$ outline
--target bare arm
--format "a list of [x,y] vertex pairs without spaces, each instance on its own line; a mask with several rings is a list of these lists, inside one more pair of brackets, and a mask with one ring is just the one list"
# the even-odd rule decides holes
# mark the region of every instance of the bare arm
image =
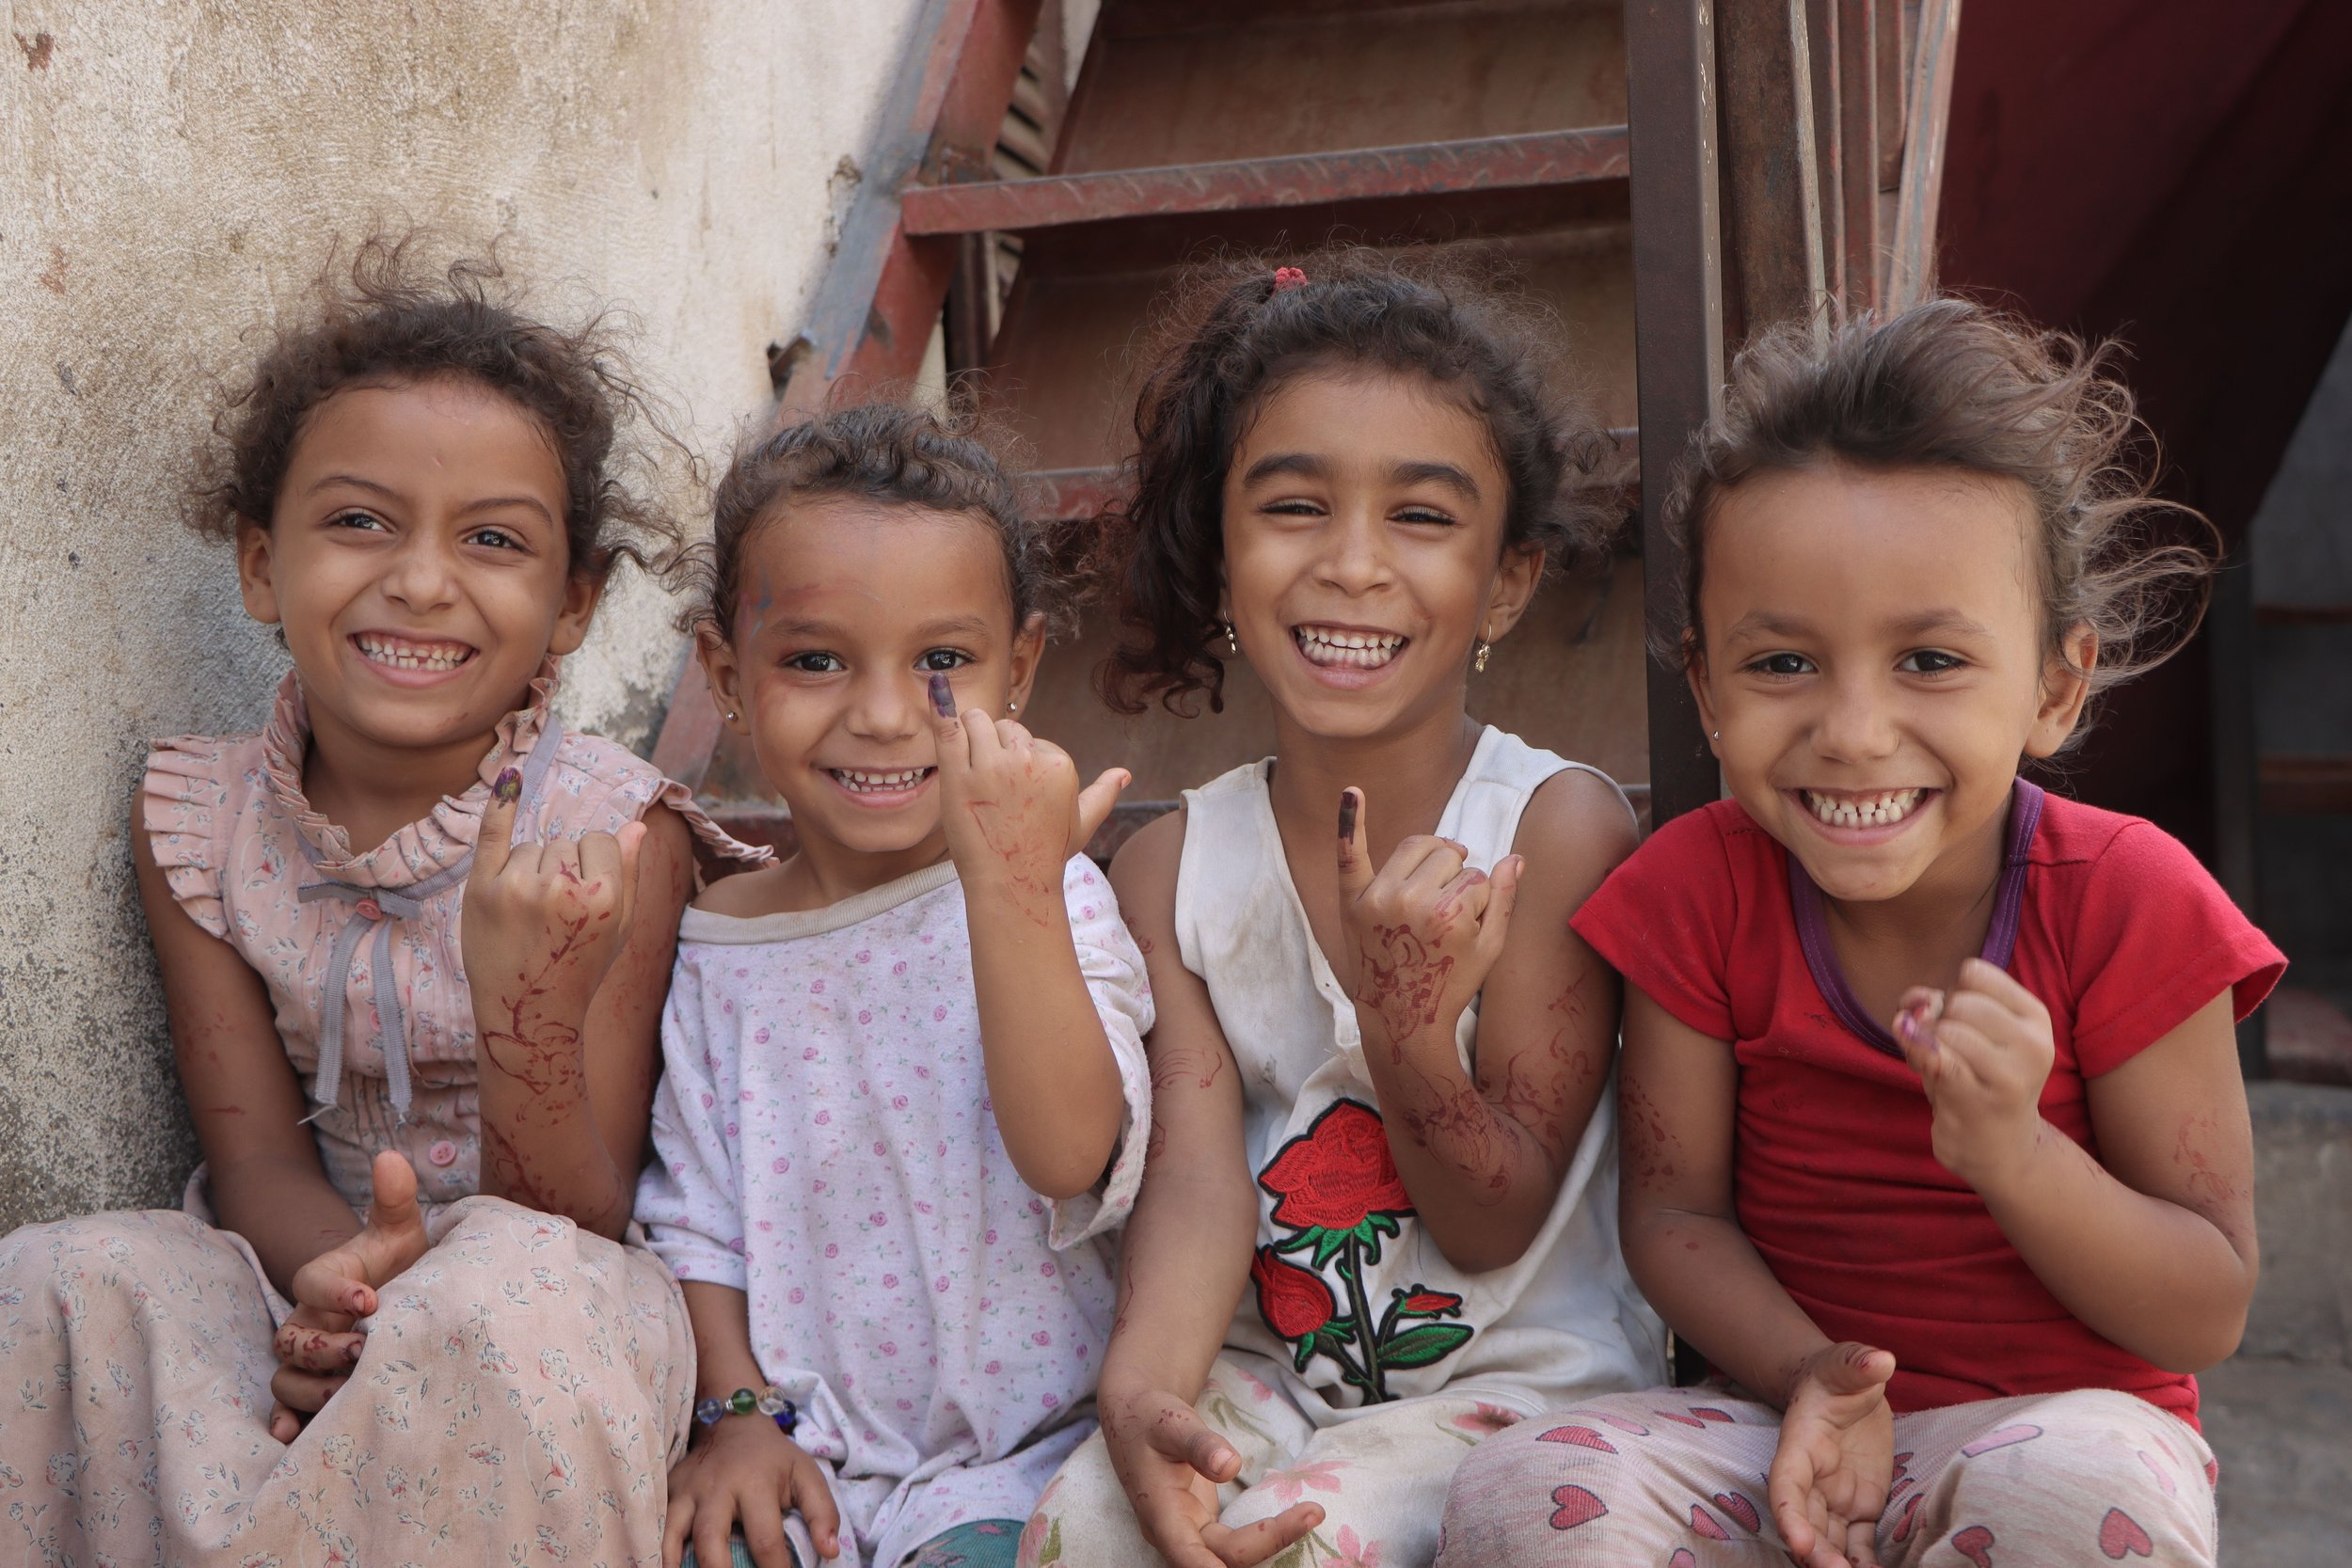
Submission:
[[[706,1428],[697,1422],[692,1449],[673,1472],[663,1535],[663,1562],[675,1568],[691,1536],[699,1562],[729,1561],[728,1536],[739,1522],[756,1568],[791,1568],[794,1560],[781,1523],[787,1510],[800,1512],[818,1550],[830,1560],[838,1551],[838,1513],[826,1466],[777,1428],[769,1417],[730,1413]],[[706,1282],[684,1281],[682,1287],[698,1354],[696,1399],[726,1398],[738,1389],[761,1389],[767,1383],[751,1342],[747,1296],[742,1291]]]
[[[1112,772],[1083,792],[1068,753],[1010,721],[993,721],[977,708],[957,718],[950,699],[933,718],[940,747],[943,826],[964,894],[985,1066],[994,1117],[1014,1167],[1033,1191],[1057,1201],[1084,1193],[1104,1177],[1127,1117],[1118,1064],[1076,958],[1063,886],[1066,863],[1109,812],[1125,776]],[[947,691],[944,675],[933,680],[935,703]]]
[[[1614,790],[1589,774],[1570,770],[1546,782],[1528,803],[1513,848],[1522,864],[1507,904],[1500,888],[1490,895],[1482,922],[1506,921],[1499,958],[1481,979],[1460,964],[1446,972],[1438,941],[1415,943],[1394,932],[1400,924],[1425,930],[1443,918],[1443,898],[1423,913],[1399,903],[1367,922],[1364,937],[1376,972],[1359,974],[1358,996],[1365,1060],[1383,1110],[1391,1150],[1422,1223],[1451,1263],[1475,1274],[1516,1262],[1544,1226],[1606,1080],[1617,1013],[1617,978],[1568,927],[1568,917],[1633,847],[1632,824]],[[1473,992],[1481,997],[1473,1077],[1462,1070],[1454,1038],[1460,1013]],[[1414,949],[1438,960],[1422,966],[1422,984],[1407,988],[1418,1006],[1396,1006],[1397,958]],[[1342,888],[1346,889],[1351,845],[1343,843]],[[1474,889],[1479,873],[1462,872],[1459,881]]]
[[302,1121],[309,1113],[300,1081],[282,1046],[263,981],[233,949],[195,924],[174,899],[135,809],[131,839],[138,887],[161,973],[177,1068],[209,1170],[213,1204],[223,1227],[246,1236],[277,1289],[291,1295],[294,1275],[309,1260],[349,1241],[362,1227],[358,1216],[327,1180],[313,1136]]
[[2005,972],[1974,959],[1932,1030],[1939,1043],[1931,1057],[1907,1037],[1906,1049],[1930,1086],[1938,1159],[1976,1188],[2002,1230],[2043,1284],[2078,1320],[2117,1344],[2170,1371],[2199,1371],[2233,1354],[2243,1330],[2257,1275],[2250,1122],[2236,1059],[2230,996],[2226,991],[2122,1066],[2088,1083],[2097,1158],[2039,1116],[2038,1101],[2052,1057],[2049,1020],[2042,1004]]
[[1147,1046],[1153,1077],[1152,1120],[1141,1189],[1124,1232],[1117,1310],[1100,1381],[1099,1403],[1109,1453],[1144,1534],[1173,1568],[1240,1568],[1280,1551],[1320,1522],[1322,1510],[1304,1504],[1236,1531],[1219,1525],[1216,1486],[1238,1473],[1240,1458],[1194,1411],[1248,1280],[1259,1204],[1247,1156],[1240,1076],[1204,985],[1179,958],[1174,921],[1175,888],[1186,819],[1181,812],[1153,822],[1136,835],[1113,861],[1112,882],[1150,972],[1157,1015]]
[[[630,896],[626,858],[613,835],[589,834],[577,844],[516,845],[509,858],[478,856],[466,895],[467,965],[479,1033],[484,1192],[568,1218],[604,1236],[617,1237],[629,1218],[660,1059],[660,1022],[681,911],[691,888],[691,833],[676,813],[657,806],[645,813]],[[503,845],[511,829],[513,803],[495,801],[484,819],[483,844]]]

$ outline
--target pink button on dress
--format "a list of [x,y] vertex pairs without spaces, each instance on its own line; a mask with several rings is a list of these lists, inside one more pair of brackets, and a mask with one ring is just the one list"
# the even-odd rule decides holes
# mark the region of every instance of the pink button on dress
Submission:
[[352,1381],[291,1446],[267,1435],[273,1332],[288,1311],[241,1237],[212,1227],[202,1169],[191,1180],[185,1212],[116,1213],[26,1228],[0,1241],[0,1497],[25,1506],[0,1512],[0,1560],[372,1561],[435,1560],[462,1540],[467,1560],[502,1560],[561,1543],[575,1564],[658,1560],[667,1468],[684,1442],[694,1360],[677,1286],[654,1256],[501,1200],[477,1196],[481,1152],[474,1028],[459,948],[463,879],[493,781],[509,766],[536,773],[520,822],[533,838],[615,831],[657,803],[676,811],[717,854],[759,861],[704,816],[687,792],[615,744],[554,727],[552,658],[524,709],[502,721],[474,785],[362,854],[302,796],[308,717],[291,674],[262,734],[160,741],[142,783],[141,821],[176,901],[200,927],[232,946],[266,983],[282,1043],[318,1110],[310,1124],[329,1180],[357,1209],[367,1205],[373,1155],[398,1148],[416,1168],[435,1247],[386,1291]]

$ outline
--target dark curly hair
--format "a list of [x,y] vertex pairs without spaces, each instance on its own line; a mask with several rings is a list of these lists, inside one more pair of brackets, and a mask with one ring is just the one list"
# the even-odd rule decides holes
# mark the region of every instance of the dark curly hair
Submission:
[[2094,693],[2145,672],[2181,649],[2201,621],[2220,536],[2202,514],[2153,493],[2157,453],[2127,388],[2112,373],[2117,347],[2041,330],[1965,299],[1941,296],[1881,321],[1863,316],[1836,326],[1819,343],[1804,323],[1769,330],[1736,356],[1722,412],[1695,434],[1663,513],[1680,570],[1681,626],[1663,628],[1657,657],[1678,666],[1698,653],[1707,522],[1724,496],[1757,475],[1839,462],[1867,468],[1949,467],[2017,483],[2030,499],[2041,545],[2039,576],[2048,651],[2062,657],[2068,632],[2086,626],[2098,637],[2098,656],[2086,675]]
[[707,630],[732,641],[745,554],[759,531],[793,502],[839,497],[967,515],[993,531],[1000,543],[1016,629],[1036,610],[1045,613],[1049,626],[1059,624],[1068,586],[1055,565],[1048,536],[1034,521],[994,445],[972,415],[939,415],[896,399],[832,408],[742,445],[715,491],[712,537],[685,552],[680,572],[689,584],[689,604],[678,620],[682,630]]
[[1271,261],[1254,257],[1197,269],[1180,288],[1172,342],[1148,375],[1136,406],[1132,499],[1097,520],[1097,565],[1116,599],[1123,635],[1097,674],[1102,696],[1119,713],[1139,714],[1153,696],[1180,714],[1198,691],[1218,711],[1226,665],[1215,648],[1223,570],[1222,503],[1228,467],[1254,412],[1267,394],[1303,371],[1354,364],[1425,378],[1485,420],[1507,483],[1504,548],[1539,550],[1549,562],[1572,546],[1604,546],[1619,521],[1585,499],[1614,449],[1562,391],[1556,321],[1456,250],[1431,249],[1396,255],[1345,246],[1299,257],[1304,281],[1286,275],[1279,289]]
[[650,459],[622,435],[632,419],[675,454],[686,454],[615,345],[609,312],[569,331],[525,316],[495,254],[454,261],[437,272],[419,263],[414,234],[403,238],[373,237],[358,245],[346,267],[331,261],[317,280],[313,309],[277,327],[246,379],[227,388],[213,428],[216,440],[199,456],[184,512],[189,525],[207,538],[230,539],[240,525],[270,528],[278,488],[311,412],[341,389],[452,376],[473,380],[508,399],[537,420],[548,435],[566,483],[564,525],[571,572],[601,578],[622,558],[658,572],[667,569],[683,536],[676,523],[651,495]]

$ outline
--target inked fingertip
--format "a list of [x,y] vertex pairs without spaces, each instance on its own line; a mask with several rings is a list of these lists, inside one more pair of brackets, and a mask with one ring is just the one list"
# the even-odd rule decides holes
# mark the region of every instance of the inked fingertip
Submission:
[[956,708],[951,685],[946,673],[934,672],[929,678],[929,699],[937,716],[944,719],[956,717]]
[[494,797],[501,803],[512,804],[517,800],[521,792],[521,774],[517,768],[508,768],[500,772],[493,788]]

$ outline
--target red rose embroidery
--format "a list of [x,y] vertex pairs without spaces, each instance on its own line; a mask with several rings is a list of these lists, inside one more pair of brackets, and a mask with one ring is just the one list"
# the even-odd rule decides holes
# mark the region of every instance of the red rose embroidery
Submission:
[[[1388,1371],[1430,1366],[1459,1349],[1475,1332],[1469,1324],[1427,1321],[1461,1316],[1463,1297],[1419,1285],[1391,1291],[1385,1311],[1367,1299],[1365,1270],[1379,1261],[1382,1235],[1401,1235],[1401,1221],[1414,1212],[1376,1113],[1359,1102],[1340,1099],[1279,1150],[1260,1173],[1259,1184],[1277,1200],[1270,1214],[1273,1227],[1291,1233],[1258,1250],[1252,1267],[1261,1316],[1276,1334],[1291,1343],[1300,1372],[1319,1354],[1338,1363],[1342,1379],[1371,1402],[1389,1400]],[[1334,1259],[1345,1305],[1323,1276]],[[1311,1253],[1306,1268],[1285,1261],[1281,1254]]]
[[1269,1247],[1260,1247],[1255,1253],[1250,1272],[1256,1290],[1260,1315],[1279,1338],[1295,1340],[1310,1338],[1331,1323],[1338,1310],[1332,1291],[1319,1275],[1283,1260]]
[[[1357,1101],[1340,1100],[1320,1116],[1304,1135],[1288,1143],[1260,1174],[1260,1184],[1279,1199],[1271,1215],[1276,1224],[1294,1229],[1343,1233],[1380,1230],[1396,1235],[1395,1218],[1413,1213],[1412,1202],[1401,1180],[1379,1117]],[[1377,1258],[1377,1241],[1363,1233],[1375,1261]]]

